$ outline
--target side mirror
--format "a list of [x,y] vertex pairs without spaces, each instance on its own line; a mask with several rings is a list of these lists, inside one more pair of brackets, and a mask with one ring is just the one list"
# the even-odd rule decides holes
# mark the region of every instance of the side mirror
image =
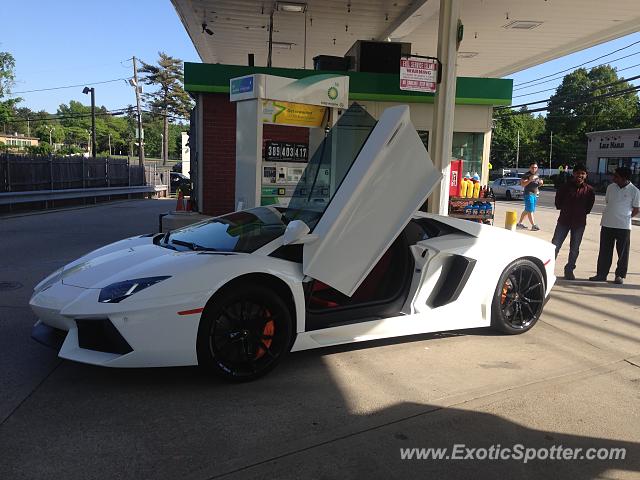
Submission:
[[318,236],[309,234],[310,229],[302,220],[293,220],[288,224],[283,237],[283,245],[296,244],[303,244],[310,243],[316,240]]

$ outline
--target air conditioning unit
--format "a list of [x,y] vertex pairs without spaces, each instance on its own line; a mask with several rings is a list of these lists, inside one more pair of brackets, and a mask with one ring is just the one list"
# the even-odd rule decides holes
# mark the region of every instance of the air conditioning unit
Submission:
[[378,73],[399,73],[400,57],[411,55],[411,43],[401,42],[384,42],[357,40],[345,54],[345,58],[349,60],[349,70],[352,71]]

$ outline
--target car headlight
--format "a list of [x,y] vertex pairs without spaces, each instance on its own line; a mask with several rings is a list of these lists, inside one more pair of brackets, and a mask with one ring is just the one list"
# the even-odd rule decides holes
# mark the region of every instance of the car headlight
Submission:
[[169,276],[158,276],[156,277],[151,277],[135,279],[114,283],[101,289],[98,301],[101,303],[117,303],[144,289],[171,277]]

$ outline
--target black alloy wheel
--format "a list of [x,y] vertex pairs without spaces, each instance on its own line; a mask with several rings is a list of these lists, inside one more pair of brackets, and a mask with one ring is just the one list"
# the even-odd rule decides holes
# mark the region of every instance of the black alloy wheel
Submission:
[[492,326],[508,334],[518,334],[526,332],[533,327],[538,320],[542,312],[544,304],[546,291],[544,278],[539,267],[531,261],[526,259],[520,259],[510,264],[502,274],[495,291],[492,307]]
[[228,290],[213,298],[203,313],[198,336],[198,355],[199,363],[226,379],[237,381],[243,381],[255,379],[265,374],[275,367],[291,348],[293,331],[291,316],[285,303],[273,291],[258,285],[247,285]]

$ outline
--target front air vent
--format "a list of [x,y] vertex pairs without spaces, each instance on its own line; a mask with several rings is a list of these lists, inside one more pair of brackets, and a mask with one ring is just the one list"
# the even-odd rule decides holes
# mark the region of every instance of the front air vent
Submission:
[[78,334],[78,341],[80,348],[108,353],[118,354],[123,355],[134,351],[109,319],[76,319]]
[[503,26],[503,28],[508,29],[530,30],[535,28],[545,23],[541,21],[527,21],[515,20]]

